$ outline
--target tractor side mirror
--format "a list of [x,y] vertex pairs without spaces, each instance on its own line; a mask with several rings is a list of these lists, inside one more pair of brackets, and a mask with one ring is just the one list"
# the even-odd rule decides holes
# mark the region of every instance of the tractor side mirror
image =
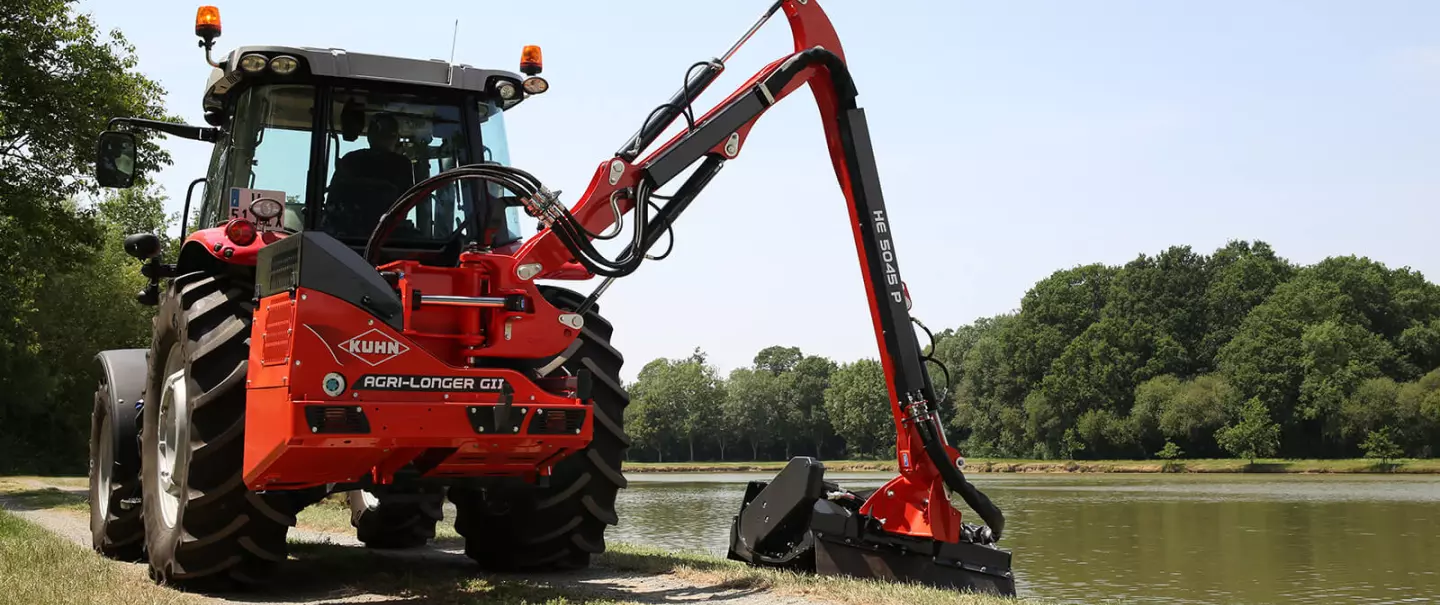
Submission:
[[115,188],[127,188],[133,185],[136,174],[136,139],[133,133],[116,131],[105,131],[99,135],[97,144],[96,177],[97,181],[102,187]]
[[124,248],[127,254],[142,261],[157,257],[160,253],[160,242],[157,236],[151,233],[138,233],[126,237],[124,241]]

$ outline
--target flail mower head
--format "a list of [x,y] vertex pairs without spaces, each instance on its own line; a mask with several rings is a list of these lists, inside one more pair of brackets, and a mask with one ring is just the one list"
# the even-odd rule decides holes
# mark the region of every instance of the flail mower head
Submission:
[[[902,477],[874,491],[850,491],[824,479],[824,463],[811,457],[796,457],[773,480],[749,482],[740,511],[732,523],[728,558],[755,565],[804,572],[904,582],[1009,596],[1016,594],[1010,553],[994,546],[998,536],[988,525],[960,524],[957,536],[926,535],[927,513],[899,520],[876,514],[896,514],[899,501],[914,493]],[[932,510],[949,517],[955,512],[946,499]]]

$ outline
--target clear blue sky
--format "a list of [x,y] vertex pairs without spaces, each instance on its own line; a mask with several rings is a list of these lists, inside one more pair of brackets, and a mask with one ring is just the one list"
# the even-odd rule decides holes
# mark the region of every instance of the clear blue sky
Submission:
[[[841,36],[868,113],[902,266],[920,318],[936,330],[1013,309],[1027,288],[1056,269],[1092,262],[1118,263],[1177,244],[1208,252],[1232,239],[1261,239],[1301,264],[1351,253],[1440,275],[1440,3],[1431,1],[1213,0],[1202,2],[944,1],[889,3],[831,0],[823,2]],[[726,373],[769,344],[787,344],[844,361],[876,354],[851,234],[810,95],[802,92],[762,117],[740,159],[732,161],[678,224],[675,254],[614,285],[601,304],[617,326],[616,343],[627,355],[626,379],[656,356],[680,357],[700,345]],[[514,2],[253,1],[220,3],[225,30],[218,49],[244,44],[306,45],[443,60],[450,54],[452,22],[461,19],[456,61],[515,69],[523,44],[542,44],[551,90],[508,116],[512,160],[575,200],[596,168],[679,83],[689,63],[722,54],[770,0],[683,2],[636,0]],[[196,3],[83,1],[104,28],[120,27],[137,47],[141,69],[167,87],[169,109],[199,124],[201,91],[209,71],[191,30]],[[774,20],[731,63],[727,74],[701,103],[713,103],[766,62],[791,50],[787,25]],[[160,177],[178,212],[186,182],[204,174],[206,151],[198,142],[168,142],[177,162]]]

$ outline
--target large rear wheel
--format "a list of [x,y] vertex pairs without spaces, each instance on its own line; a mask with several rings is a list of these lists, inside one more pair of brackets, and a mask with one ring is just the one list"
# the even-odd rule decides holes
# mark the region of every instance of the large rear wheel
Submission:
[[[573,374],[584,368],[593,375],[593,442],[555,466],[548,487],[514,485],[483,489],[451,488],[448,495],[457,508],[455,528],[466,540],[466,554],[487,569],[498,571],[538,571],[586,568],[592,555],[604,552],[606,527],[619,523],[615,508],[617,492],[628,484],[620,468],[630,441],[623,429],[623,413],[630,400],[618,376],[624,357],[610,345],[611,325],[594,311],[586,312],[580,338],[582,346],[555,371]],[[563,289],[547,289],[546,294],[557,306],[574,310],[584,297]]]
[[142,460],[143,512],[151,575],[156,581],[205,589],[229,589],[261,581],[287,554],[286,533],[295,522],[286,496],[267,496],[248,490],[242,480],[247,365],[252,307],[249,285],[214,273],[196,272],[175,279],[162,303],[156,324],[146,396],[142,411]]

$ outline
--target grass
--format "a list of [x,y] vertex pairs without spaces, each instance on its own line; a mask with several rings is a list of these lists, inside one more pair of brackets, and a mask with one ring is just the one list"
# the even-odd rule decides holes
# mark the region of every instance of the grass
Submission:
[[[1254,464],[1242,459],[1148,460],[1105,460],[1093,461],[967,458],[965,471],[971,472],[1016,473],[1151,473],[1174,472],[1214,473],[1379,473],[1440,474],[1440,459],[1396,459],[1383,466],[1379,460],[1365,459],[1312,460],[1257,459]],[[763,461],[759,462],[625,462],[626,473],[740,472],[777,472],[785,466],[785,461]],[[826,461],[826,470],[834,472],[895,471],[895,461],[843,460]]]
[[197,599],[189,595],[154,585],[140,568],[104,559],[85,548],[67,541],[41,528],[8,513],[0,512],[0,603],[30,604],[45,603],[89,603],[109,605],[161,605],[199,603]]

